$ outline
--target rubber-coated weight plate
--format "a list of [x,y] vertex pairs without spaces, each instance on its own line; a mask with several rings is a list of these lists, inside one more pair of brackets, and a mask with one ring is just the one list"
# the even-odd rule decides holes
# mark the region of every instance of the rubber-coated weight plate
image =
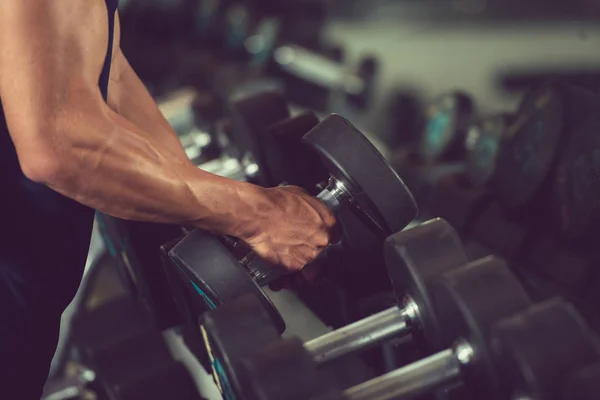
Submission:
[[584,102],[585,106],[581,105],[578,109],[569,112],[570,116],[569,127],[565,133],[568,138],[565,148],[559,160],[554,181],[554,194],[555,212],[558,217],[561,231],[568,239],[577,239],[590,232],[600,216],[600,137],[598,133],[600,129],[600,118],[597,111],[600,106],[600,99],[594,95],[586,92],[582,93],[575,93],[571,89],[567,98],[570,107],[572,103]]
[[411,193],[402,180],[364,135],[348,121],[339,115],[332,114],[305,135],[303,141],[317,152],[333,177],[344,184],[346,188],[353,196],[355,205],[379,225],[386,235],[401,230],[415,218],[418,212],[417,205]]
[[504,398],[514,398],[518,395],[533,399],[551,399],[557,393],[564,378],[571,372],[592,363],[600,361],[600,350],[597,337],[585,323],[582,317],[573,306],[560,299],[551,299],[531,307],[524,311],[498,322],[492,330],[492,345],[497,367],[500,377]]
[[214,309],[244,294],[252,294],[260,300],[266,312],[270,315],[272,320],[280,333],[286,329],[283,319],[268,297],[250,276],[248,272],[233,255],[229,249],[216,237],[206,232],[194,230],[185,237],[169,252],[169,256],[178,272],[184,277],[206,304],[207,309]]
[[433,305],[430,290],[431,283],[443,274],[468,262],[463,245],[456,231],[445,220],[437,218],[423,223],[412,228],[395,233],[386,239],[384,247],[385,258],[391,283],[398,301],[402,303],[406,295],[410,296],[419,309],[420,322],[418,328],[425,339],[426,345],[431,349],[439,349],[439,336],[443,327],[439,326]]
[[456,143],[460,141],[461,137],[472,123],[475,114],[474,103],[471,98],[467,94],[460,92],[453,92],[444,95],[434,100],[430,105],[426,111],[427,122],[419,144],[419,152],[425,160],[430,161],[443,157],[452,150]]
[[287,338],[271,344],[263,349],[260,353],[247,358],[240,363],[240,377],[244,391],[251,400],[297,400],[318,399],[326,400],[336,393],[330,381],[317,370],[317,366],[311,355],[304,347],[301,341],[296,338]]
[[554,85],[541,85],[530,90],[524,98],[513,121],[507,129],[505,139],[498,155],[495,184],[495,189],[503,203],[510,207],[520,207],[527,203],[537,192],[541,187],[551,168],[556,156],[564,126],[563,104],[559,90]]
[[247,357],[260,352],[270,344],[278,341],[279,336],[269,317],[265,312],[260,300],[251,294],[246,294],[219,308],[208,312],[203,315],[201,329],[206,347],[210,358],[215,380],[225,400],[240,400],[246,398],[239,379],[239,365],[243,358]]
[[[595,225],[600,214],[600,141],[598,139],[588,145],[574,146],[567,150],[564,161],[558,169],[556,192],[561,231],[570,239],[576,239],[588,233]],[[600,124],[596,120],[595,129],[600,129]]]
[[325,181],[329,174],[317,154],[309,148],[302,145],[302,137],[319,123],[318,117],[313,112],[306,112],[290,118],[286,119],[268,127],[265,134],[261,136],[262,144],[261,148],[266,165],[272,176],[270,181],[299,186],[310,191],[315,188],[316,184]]
[[273,186],[278,184],[278,182],[268,182],[262,175],[268,176],[267,166],[261,156],[260,142],[258,136],[262,135],[267,127],[282,120],[289,118],[288,104],[282,94],[274,92],[265,92],[254,95],[233,100],[230,106],[233,125],[234,145],[238,147],[239,151],[239,157],[244,164],[254,162],[258,167],[259,183],[264,185]]
[[459,339],[464,339],[473,347],[477,361],[471,371],[473,388],[482,393],[493,393],[497,388],[493,358],[489,347],[490,331],[494,323],[515,313],[526,309],[530,304],[527,294],[516,277],[503,261],[495,257],[491,256],[467,264],[446,274],[433,283],[431,290],[433,301],[433,309],[438,319],[437,323],[442,326],[441,339],[443,347],[450,347]]
[[497,115],[491,117],[485,118],[469,129],[466,140],[467,158],[467,171],[469,179],[473,184],[481,186],[487,184],[494,176],[496,169],[496,163],[502,139],[510,122],[510,117],[506,115]]

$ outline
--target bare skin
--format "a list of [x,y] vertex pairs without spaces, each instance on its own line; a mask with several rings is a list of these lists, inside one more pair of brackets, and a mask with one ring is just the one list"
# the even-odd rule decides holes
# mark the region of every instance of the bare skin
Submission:
[[315,257],[328,244],[330,228],[336,223],[333,215],[321,202],[295,187],[265,188],[213,175],[198,169],[187,158],[176,136],[120,50],[118,24],[115,37],[108,104],[102,98],[98,83],[107,48],[108,28],[105,0],[4,0],[0,17],[0,95],[11,137],[15,145],[22,170],[27,177],[99,211],[123,219],[186,225],[238,237],[248,242],[260,256],[291,269],[300,269]]

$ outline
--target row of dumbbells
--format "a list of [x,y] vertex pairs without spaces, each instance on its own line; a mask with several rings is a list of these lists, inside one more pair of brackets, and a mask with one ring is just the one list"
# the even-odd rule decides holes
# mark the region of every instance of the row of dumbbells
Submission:
[[563,290],[576,294],[586,303],[598,304],[596,287],[600,278],[594,272],[600,260],[594,241],[598,218],[599,172],[595,155],[598,151],[596,129],[599,123],[594,113],[600,100],[587,90],[562,83],[546,83],[536,84],[526,92],[515,112],[481,117],[477,115],[475,101],[465,93],[453,93],[442,96],[432,104],[423,134],[399,150],[393,162],[411,188],[426,215],[444,217],[460,231],[462,236],[479,243],[470,250],[476,255],[496,253],[520,266],[524,274],[532,274]]
[[[445,220],[435,219],[391,235],[385,242],[385,256],[390,279],[395,289],[398,305],[305,343],[295,338],[281,338],[272,317],[258,298],[249,293],[203,315],[201,330],[217,384],[226,399],[270,400],[279,399],[319,399],[362,400],[411,399],[429,393],[435,393],[442,398],[505,399],[596,399],[600,391],[598,380],[600,369],[600,342],[573,306],[558,298],[533,305],[518,279],[501,259],[490,257],[468,262],[461,242],[453,228]],[[424,357],[420,360],[350,388],[338,388],[321,369],[331,361],[380,344],[393,338],[409,335]],[[451,397],[459,388],[470,397]]]
[[[243,74],[253,80],[265,75],[278,80],[291,100],[305,106],[322,111],[327,107],[330,92],[344,93],[351,105],[362,108],[368,105],[377,69],[377,61],[369,56],[365,57],[353,68],[345,64],[344,52],[342,47],[323,44],[319,33],[324,13],[324,5],[317,1],[292,4],[273,5],[269,2],[243,1],[223,2],[205,1],[200,4],[196,28],[202,39],[202,48],[207,43],[213,46],[218,42],[220,52],[243,63]],[[222,38],[217,41],[214,36]],[[216,91],[223,90],[217,86]]]
[[[230,295],[237,290],[236,296],[242,293],[252,293],[255,297],[257,278],[262,277],[260,273],[244,271],[247,265],[241,265],[236,259],[232,259],[231,254],[223,250],[216,250],[218,253],[212,253],[206,250],[209,248],[218,249],[215,241],[207,246],[199,246],[198,243],[208,243],[206,239],[202,239],[202,233],[196,232],[191,234],[183,241],[177,245],[175,251],[171,251],[171,258],[178,261],[178,267],[189,272],[185,278],[194,284],[194,289],[206,303],[208,299],[209,308],[216,308],[220,309],[223,304],[227,304],[234,296],[225,298],[224,294]],[[261,298],[263,312],[267,312],[271,317],[272,323],[276,324],[278,332],[282,330],[282,321],[264,295],[262,294],[256,298]],[[229,267],[223,268],[224,265],[236,269],[236,275],[242,278],[247,283],[244,288],[240,291],[239,286],[232,290],[234,285],[231,280],[225,280],[229,275],[223,272],[224,270],[228,271]],[[208,271],[206,265],[199,264],[201,257],[205,257],[210,254],[211,264],[214,264],[214,273],[218,273],[222,275],[212,277],[213,283],[207,284],[211,274]],[[357,154],[364,155],[364,147],[359,150],[350,146],[350,154]],[[355,131],[351,131],[344,136],[345,141],[353,135],[359,137]],[[321,128],[314,132],[322,132],[319,134],[313,133],[313,136],[323,134],[323,135],[330,130]],[[350,162],[345,159],[334,159],[338,167],[341,160],[343,164]],[[339,126],[332,131],[343,131],[342,126]],[[370,173],[369,178],[372,179],[378,175]],[[335,157],[341,157],[344,155],[338,153]],[[197,255],[188,256],[192,251]],[[383,165],[381,158],[377,163]],[[215,289],[219,284],[221,285],[215,292]],[[341,143],[338,136],[337,143]],[[356,194],[356,185],[353,192]],[[186,249],[187,248],[188,255],[186,258]],[[367,182],[361,180],[361,184]],[[359,178],[364,179],[362,174]],[[216,254],[219,258],[211,255]],[[329,144],[337,142],[334,140]],[[366,165],[370,165],[367,161]],[[371,188],[376,189],[372,185]],[[375,189],[375,193],[379,192]],[[397,199],[397,196],[392,198]]]
[[[584,89],[563,83],[539,83],[526,92],[515,112],[479,117],[474,99],[464,92],[448,93],[433,101],[427,111],[427,120],[422,133],[413,143],[402,147],[397,156],[397,166],[404,175],[416,174],[415,180],[434,186],[444,177],[452,176],[474,192],[476,188],[481,193],[468,205],[472,210],[477,208],[476,202],[492,194],[505,209],[516,212],[536,208],[549,220],[546,227],[554,226],[567,240],[578,240],[589,234],[598,215],[597,203],[600,193],[594,183],[598,172],[594,156],[598,148],[598,137],[595,133],[599,124],[594,111],[600,103],[600,98]],[[431,197],[438,197],[433,191]]]

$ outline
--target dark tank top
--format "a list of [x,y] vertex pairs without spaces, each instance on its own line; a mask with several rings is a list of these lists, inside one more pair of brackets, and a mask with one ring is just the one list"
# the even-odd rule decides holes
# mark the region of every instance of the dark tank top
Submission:
[[[65,306],[75,293],[85,264],[90,240],[95,211],[42,185],[27,179],[20,168],[15,149],[8,132],[4,115],[0,107],[0,279],[5,278],[13,282],[14,297],[26,309],[43,298],[60,306]],[[99,87],[105,100],[107,96],[108,84],[111,61],[114,27],[114,18],[119,0],[105,0],[109,17],[109,45],[99,82]]]

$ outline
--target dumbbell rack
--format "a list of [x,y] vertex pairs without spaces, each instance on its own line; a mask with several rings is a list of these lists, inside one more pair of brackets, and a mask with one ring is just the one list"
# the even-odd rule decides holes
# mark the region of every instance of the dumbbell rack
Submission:
[[[426,162],[414,152],[414,145],[398,149],[392,158],[394,167],[400,171],[420,204],[423,217],[442,216],[456,227],[465,241],[468,253],[473,258],[494,254],[509,260],[516,273],[523,278],[532,294],[539,298],[560,294],[579,306],[594,328],[600,332],[600,315],[597,311],[600,276],[596,267],[600,262],[600,252],[594,242],[595,231],[575,238],[573,232],[561,233],[557,207],[562,206],[555,194],[562,187],[557,177],[567,158],[564,154],[553,159],[539,190],[523,205],[511,206],[505,198],[517,198],[515,193],[501,193],[502,188],[510,186],[510,176],[504,178],[500,185],[490,175],[482,185],[472,181],[473,167],[464,161],[464,154],[457,159],[442,157]],[[557,146],[564,147],[576,140],[581,141],[592,136],[589,120],[594,118],[588,109],[599,101],[584,90],[562,85],[548,85],[542,83],[531,88],[524,97],[521,105],[514,115],[495,116],[497,124],[500,117],[508,118],[507,125],[498,132],[501,136],[511,129],[515,131],[514,135],[534,135],[525,130],[534,124],[527,121],[535,118],[549,126],[561,127],[560,116],[564,114],[575,131],[561,133],[565,137]],[[537,104],[545,104],[543,109],[531,111],[531,105],[537,100]],[[546,153],[551,150],[543,148],[539,157],[549,157]],[[537,155],[531,154],[528,159],[536,160]],[[543,131],[550,137],[557,134]],[[580,210],[581,215],[591,211]],[[509,167],[502,165],[503,171]],[[590,214],[589,221],[595,218]]]
[[[575,391],[589,400],[596,395],[597,385],[592,384],[596,364],[600,359],[600,337],[588,328],[574,307],[558,298],[533,304],[514,275],[501,260],[491,257],[452,267],[452,262],[465,255],[455,235],[444,221],[435,220],[392,235],[386,243],[386,257],[392,283],[401,302],[389,309],[305,343],[292,338],[279,340],[273,324],[256,298],[251,295],[243,296],[203,315],[202,330],[216,380],[226,399],[255,399],[266,400],[284,398],[303,400],[318,398],[345,400],[369,400],[412,399],[423,394],[440,391],[440,395],[463,399],[554,399],[569,400]],[[413,345],[421,349],[420,360],[340,392],[320,368],[333,360],[376,345],[409,332],[413,335]],[[428,255],[419,251],[427,242],[430,248]]]

